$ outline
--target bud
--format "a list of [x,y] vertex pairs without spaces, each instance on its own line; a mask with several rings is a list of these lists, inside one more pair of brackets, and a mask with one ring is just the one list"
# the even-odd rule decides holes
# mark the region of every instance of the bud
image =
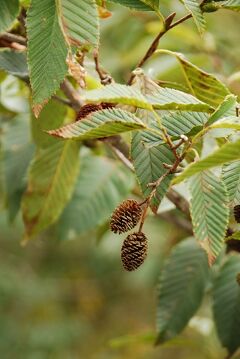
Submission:
[[147,251],[148,247],[147,239],[144,233],[140,232],[136,232],[127,236],[123,243],[121,251],[121,258],[123,265],[124,268],[128,271],[132,271],[138,268],[144,261],[147,255]]
[[122,203],[116,208],[111,217],[110,224],[110,229],[115,233],[121,233],[126,232],[135,227],[136,225],[139,221],[141,217],[142,213],[142,209],[138,202],[134,200],[128,199]]

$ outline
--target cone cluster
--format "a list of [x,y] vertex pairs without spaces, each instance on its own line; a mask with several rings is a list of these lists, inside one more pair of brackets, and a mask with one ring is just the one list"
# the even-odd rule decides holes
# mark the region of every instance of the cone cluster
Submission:
[[[124,268],[128,271],[132,271],[138,268],[144,261],[147,255],[147,249],[148,245],[146,236],[143,232],[139,231],[128,235],[126,239],[124,240],[121,251],[121,258]],[[121,234],[130,230],[134,228],[140,220],[142,215],[142,210],[141,206],[136,200],[128,199],[119,205],[115,210],[112,215],[110,222],[110,227],[113,232]]]
[[141,217],[142,213],[142,209],[138,202],[130,199],[125,201],[116,208],[112,215],[110,222],[110,226],[111,230],[115,233],[119,233],[120,234],[128,231],[134,228],[139,221]]
[[147,239],[144,233],[140,232],[136,232],[127,236],[123,243],[121,251],[121,258],[123,265],[124,268],[128,271],[132,271],[138,268],[144,261],[147,255],[147,250],[148,246]]
[[236,205],[233,210],[235,219],[237,223],[240,223],[240,205]]

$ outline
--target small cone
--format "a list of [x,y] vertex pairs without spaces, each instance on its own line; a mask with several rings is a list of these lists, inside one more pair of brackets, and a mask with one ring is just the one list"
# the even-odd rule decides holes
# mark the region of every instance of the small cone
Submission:
[[110,229],[115,233],[121,233],[126,232],[131,229],[134,228],[139,221],[141,217],[142,213],[142,211],[141,207],[137,201],[133,200],[126,200],[117,207],[113,213],[111,217],[110,224]]
[[237,223],[240,223],[240,205],[236,205],[233,210],[234,212],[234,216]]
[[123,265],[124,268],[128,271],[132,271],[138,268],[144,261],[147,255],[147,247],[148,249],[147,239],[144,233],[140,232],[136,232],[136,233],[131,234],[124,240],[121,251],[121,258]]

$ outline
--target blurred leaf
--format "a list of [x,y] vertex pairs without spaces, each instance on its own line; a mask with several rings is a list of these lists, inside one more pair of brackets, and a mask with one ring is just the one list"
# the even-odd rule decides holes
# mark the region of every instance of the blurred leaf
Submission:
[[0,33],[8,30],[11,26],[15,19],[18,14],[19,10],[19,4],[18,0],[1,0],[0,3]]
[[55,136],[60,137],[66,139],[71,139],[82,140],[100,138],[107,137],[121,133],[138,129],[143,129],[147,127],[135,116],[132,113],[118,109],[113,108],[94,112],[85,118],[55,130],[48,131],[49,134]]
[[[133,134],[131,146],[131,156],[136,173],[138,181],[140,185],[143,194],[145,198],[151,193],[152,188],[148,187],[148,184],[154,182],[164,174],[167,170],[163,167],[163,163],[172,164],[174,163],[175,158],[172,152],[167,145],[162,145],[150,148],[145,147],[142,141],[141,132],[138,131],[137,133]],[[152,199],[151,204],[151,208],[155,214],[156,213],[162,198],[163,198],[167,191],[169,187],[172,176],[173,175],[169,175],[162,181],[160,186],[158,186],[156,193]]]
[[32,0],[31,5],[28,11],[27,22],[28,46],[28,62],[30,74],[30,80],[33,93],[33,103],[35,115],[39,114],[45,102],[57,91],[67,72],[66,58],[67,56],[67,49],[64,38],[58,22],[58,12],[56,6],[55,0],[44,0],[40,1],[36,0]]
[[219,274],[215,282],[213,294],[213,306],[214,318],[216,325],[218,334],[222,344],[228,351],[232,355],[240,346],[240,287],[236,279],[237,276],[240,272],[240,259],[239,255],[235,255],[229,257],[221,269]]
[[240,140],[234,142],[230,142],[225,144],[220,148],[208,156],[196,162],[191,164],[178,176],[173,180],[173,183],[177,184],[190,177],[197,173],[201,172],[205,170],[219,166],[225,163],[235,161],[240,159]]
[[125,169],[123,166],[116,162],[106,158],[94,156],[85,156],[82,160],[80,173],[77,182],[76,188],[71,201],[64,211],[60,219],[59,226],[59,235],[64,238],[68,232],[80,235],[99,226],[109,219],[113,210],[126,196],[128,194],[134,183],[133,179]]
[[227,190],[228,190],[229,200],[232,205],[236,205],[240,203],[240,160],[232,163],[228,163],[223,166],[222,173],[222,177],[223,181],[226,186]]
[[222,249],[229,219],[228,194],[223,182],[210,172],[203,172],[193,177],[190,186],[191,197],[190,206],[191,215],[193,226],[193,230],[196,238],[199,242],[203,249],[205,249],[208,255],[209,263],[212,264]]
[[200,34],[203,34],[205,30],[206,27],[206,23],[201,9],[198,0],[180,0],[184,5],[186,8],[192,15],[194,21]]
[[151,110],[152,106],[148,102],[146,98],[142,95],[140,91],[129,86],[124,85],[120,84],[112,84],[102,88],[86,92],[86,102],[100,102],[117,103],[130,105],[147,109]]
[[37,234],[44,229],[57,220],[67,203],[71,197],[77,177],[79,165],[79,146],[77,142],[69,141],[59,141],[44,149],[38,150],[29,170],[28,181],[28,186],[22,201],[22,209],[26,232],[26,240]]
[[139,0],[106,0],[109,2],[116,3],[130,8],[130,9],[142,11],[152,11],[152,8],[148,6],[141,1]]
[[67,42],[70,44],[79,46],[85,44],[92,44],[98,47],[99,39],[99,22],[97,8],[96,4],[94,0],[87,0],[81,1],[81,3],[77,0],[57,0],[57,5],[59,9],[61,16],[59,19],[62,23],[62,29],[65,35]]
[[205,102],[211,106],[216,107],[221,104],[225,97],[231,93],[224,84],[214,76],[202,70],[185,59],[182,54],[166,50],[157,50],[157,53],[165,53],[176,57],[180,64],[183,70],[190,92],[200,100]]
[[204,251],[196,244],[195,240],[191,238],[184,241],[176,245],[164,265],[161,271],[160,280],[158,291],[157,318],[157,332],[158,330],[157,345],[171,339],[182,331],[201,304],[208,277],[208,265],[206,256]]
[[28,75],[28,71],[26,58],[25,53],[17,52],[16,51],[4,50],[5,51],[0,51],[0,69],[1,69],[13,75],[23,79],[27,79]]
[[240,1],[238,0],[228,0],[226,1],[221,1],[220,4],[221,8],[226,9],[237,11],[240,11]]
[[55,128],[57,128],[63,124],[65,117],[67,113],[67,107],[60,103],[55,100],[50,100],[48,104],[45,106],[37,120],[33,115],[31,121],[31,126],[33,139],[35,143],[38,147],[46,148],[59,140],[48,135],[45,131]]

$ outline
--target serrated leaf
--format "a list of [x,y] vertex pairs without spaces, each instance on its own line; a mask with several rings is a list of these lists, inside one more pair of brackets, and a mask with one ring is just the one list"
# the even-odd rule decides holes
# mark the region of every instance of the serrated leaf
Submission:
[[203,34],[205,30],[206,26],[206,22],[203,16],[203,14],[199,4],[198,0],[180,0],[184,5],[186,8],[192,15],[194,21],[200,34]]
[[30,74],[30,80],[33,96],[33,104],[36,109],[37,114],[46,101],[57,91],[67,72],[66,58],[67,56],[67,47],[58,20],[58,13],[55,0],[32,0],[27,16],[28,51],[28,62]]
[[218,334],[222,344],[228,351],[232,355],[240,346],[240,287],[236,279],[237,276],[240,272],[240,259],[239,255],[235,255],[229,257],[221,269],[214,285],[213,296],[213,312]]
[[88,43],[93,45],[97,47],[99,43],[99,19],[96,4],[94,0],[86,0],[82,1],[76,0],[57,0],[57,3],[60,9],[61,16],[60,20],[62,23],[62,29],[65,35],[67,42],[70,44],[78,46]]
[[135,116],[129,112],[116,108],[112,108],[94,112],[83,119],[60,128],[55,130],[48,131],[49,134],[55,136],[67,139],[83,140],[107,137],[121,133],[138,129],[143,129],[147,127]]
[[125,6],[131,9],[141,11],[152,11],[152,8],[143,3],[142,1],[138,0],[106,0],[109,2],[120,4],[120,5]]
[[202,301],[209,273],[207,259],[205,252],[197,245],[195,239],[187,239],[175,246],[169,257],[162,268],[158,290],[157,319],[157,332],[158,330],[157,345],[171,339],[181,332],[198,309]]
[[109,219],[114,208],[128,195],[130,190],[134,184],[134,180],[125,169],[124,167],[117,162],[103,157],[93,156],[87,156],[82,159],[81,170],[77,182],[76,188],[73,197],[71,201],[64,211],[60,219],[59,225],[61,236],[65,237],[69,231],[79,235],[94,229]]
[[0,51],[0,69],[1,69],[13,75],[23,79],[27,79],[28,77],[28,71],[26,57],[24,53],[22,53],[14,51],[4,50],[5,51]]
[[226,1],[222,1],[221,4],[220,4],[223,9],[227,9],[236,11],[240,11],[240,0],[228,0]]
[[9,29],[17,16],[19,11],[19,1],[17,0],[1,0],[0,5],[0,33],[5,31]]
[[160,0],[141,0],[141,2],[142,2],[158,13],[160,12]]
[[[174,163],[175,158],[172,152],[167,145],[162,145],[151,148],[145,147],[142,141],[141,132],[136,132],[138,133],[133,134],[131,146],[131,156],[135,170],[137,178],[141,188],[143,194],[145,198],[150,194],[151,189],[147,184],[154,182],[164,174],[167,170],[163,167],[163,163],[172,164]],[[169,175],[163,180],[158,188],[156,193],[151,202],[151,208],[155,214],[156,213],[162,198],[163,198],[167,191],[169,187],[172,176],[173,175]]]
[[236,104],[237,106],[236,96],[234,95],[227,95],[223,101],[210,116],[207,122],[207,125],[210,125],[222,118],[224,117],[236,115]]
[[138,107],[151,110],[152,108],[151,104],[149,104],[146,98],[142,95],[140,91],[130,86],[119,84],[112,84],[102,88],[86,92],[86,102],[102,102],[117,103],[129,105]]
[[44,149],[38,150],[29,170],[28,181],[28,186],[22,201],[22,210],[26,233],[26,240],[39,233],[57,220],[67,203],[71,197],[74,187],[78,172],[79,164],[79,148],[78,143],[71,141],[60,141]]
[[191,63],[185,59],[183,55],[178,53],[166,50],[157,50],[158,53],[165,53],[174,56],[179,62],[181,66],[185,76],[189,89],[193,96],[215,108],[219,106],[227,95],[231,94],[227,87],[219,80],[215,76],[204,71]]
[[157,109],[176,110],[194,111],[201,112],[211,112],[213,111],[212,107],[193,96],[184,92],[178,90],[167,88],[163,88],[159,87],[157,92],[156,90],[153,95],[148,95],[147,98],[149,102],[153,107]]
[[203,159],[191,164],[178,176],[172,181],[176,184],[179,183],[188,178],[202,171],[216,167],[228,162],[232,162],[240,159],[240,140],[224,144],[223,146],[208,156]]
[[193,226],[193,230],[196,238],[200,244],[206,251],[208,255],[209,263],[212,264],[222,249],[229,218],[228,195],[225,187],[223,181],[217,178],[213,173],[205,171],[195,176],[191,182],[190,187],[191,198],[190,205],[190,209]]
[[225,184],[228,192],[229,198],[229,200],[232,205],[236,205],[240,203],[240,160],[232,163],[226,164],[223,166],[222,173],[222,177],[223,181]]

